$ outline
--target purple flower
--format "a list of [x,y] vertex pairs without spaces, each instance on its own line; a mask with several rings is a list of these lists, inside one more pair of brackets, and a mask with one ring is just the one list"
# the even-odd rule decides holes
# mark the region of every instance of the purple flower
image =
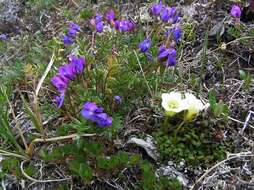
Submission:
[[151,46],[151,40],[150,39],[146,39],[140,43],[139,46],[140,51],[143,53],[147,52],[148,50]]
[[70,28],[67,34],[68,37],[75,37],[77,33],[77,30],[71,29]]
[[63,40],[64,44],[66,45],[70,45],[74,43],[74,40],[70,37],[68,35],[64,35]]
[[104,25],[102,20],[103,16],[101,14],[97,13],[94,17],[94,18],[91,19],[91,23],[94,27],[95,26],[96,31],[100,33],[103,31],[103,26],[104,28],[103,24]]
[[160,2],[152,5],[150,9],[151,14],[155,15],[159,15],[161,11],[163,6],[162,1],[162,0]]
[[80,32],[80,26],[72,22],[71,22],[69,26],[69,29],[67,34],[65,36],[64,34],[63,41],[65,45],[70,45],[74,43],[74,40],[73,39],[76,35],[79,30]]
[[114,26],[115,30],[119,31],[120,29],[120,22],[121,21],[118,20],[114,21]]
[[103,29],[104,26],[102,21],[99,22],[95,24],[96,30],[96,31],[100,33],[104,30]]
[[96,119],[96,116],[94,115],[98,114],[103,113],[103,108],[97,106],[95,103],[91,102],[86,102],[83,106],[83,108],[81,112],[81,113],[84,118],[92,121],[94,122],[98,121]]
[[106,19],[108,22],[112,22],[115,18],[115,14],[113,10],[112,9],[110,10],[106,13]]
[[7,40],[7,35],[5,34],[0,34],[0,40]]
[[173,16],[171,19],[170,17],[170,22],[173,24],[177,24],[175,23],[179,22],[180,18],[178,15]]
[[127,24],[128,28],[127,26],[127,31],[133,31],[134,30],[136,26],[134,22],[130,21],[128,21]]
[[66,93],[61,93],[60,96],[55,96],[54,99],[55,104],[56,102],[57,108],[63,107],[62,106],[64,102],[65,94]]
[[[176,59],[177,53],[175,49],[171,47],[170,48],[166,48],[164,45],[159,48],[159,52],[158,59],[161,60],[164,65],[168,67],[169,66],[174,66],[176,63]],[[166,62],[165,60],[166,58]]]
[[174,40],[177,42],[179,42],[182,36],[182,32],[181,28],[177,27],[175,28],[174,28],[172,32],[173,34]]
[[71,22],[69,26],[69,28],[73,30],[80,31],[80,26],[78,24]]
[[69,26],[69,30],[67,34],[69,37],[75,37],[78,31],[80,31],[80,26],[72,22],[71,22]]
[[101,14],[97,13],[94,18],[95,22],[95,24],[101,22],[103,18],[103,16]]
[[107,114],[103,112],[103,108],[102,108],[98,106],[93,102],[87,102],[83,105],[83,109],[81,111],[81,115],[86,119],[96,123],[98,126],[103,127],[109,126],[112,125],[112,117],[108,116]]
[[173,24],[177,23],[179,21],[180,17],[178,16],[177,9],[176,7],[171,7],[170,10],[170,22]]
[[116,95],[115,97],[114,95],[114,102],[117,104],[121,104],[122,100],[120,96]]
[[241,16],[241,10],[240,6],[236,5],[233,5],[231,9],[231,15],[236,18],[240,18]]
[[68,65],[64,65],[59,68],[59,73],[60,75],[65,77],[66,78],[70,80],[74,80],[75,78],[75,74],[73,66],[70,64],[66,64]]
[[73,55],[72,54],[69,58],[71,68],[72,67],[74,75],[75,74],[81,74],[83,72],[84,68],[86,61],[85,63],[85,58],[83,57],[78,58],[77,56]]
[[160,17],[163,22],[168,22],[170,18],[170,9],[171,8],[168,7],[164,8],[161,14],[161,17]]
[[120,23],[120,31],[123,32],[128,31],[129,27],[129,22],[126,20],[122,20]]
[[166,67],[173,66],[177,65],[176,64],[176,57],[171,55],[169,56],[168,57],[167,61],[163,63]]
[[96,115],[97,119],[96,124],[97,122],[98,126],[103,127],[111,126],[112,125],[112,121],[113,121],[112,117],[108,116],[106,113],[101,113]]
[[115,21],[114,22],[114,26],[115,30],[122,32],[127,32],[127,31],[129,32],[134,30],[135,28],[135,23],[129,20],[120,20],[122,21],[117,20]]
[[167,33],[166,31],[166,36],[173,35],[174,39],[177,43],[179,42],[181,37],[182,37],[182,32],[181,28],[177,27],[176,28],[172,28],[168,29]]
[[52,85],[56,87],[58,91],[62,93],[65,92],[66,89],[68,84],[68,79],[63,76],[59,75],[57,75],[53,77],[52,76],[51,81]]

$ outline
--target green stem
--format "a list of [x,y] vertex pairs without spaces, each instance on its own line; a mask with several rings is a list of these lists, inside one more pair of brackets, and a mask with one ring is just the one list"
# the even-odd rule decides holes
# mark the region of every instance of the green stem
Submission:
[[174,144],[176,144],[176,141],[177,135],[179,131],[185,123],[185,121],[182,121],[175,130],[174,133],[173,145]]

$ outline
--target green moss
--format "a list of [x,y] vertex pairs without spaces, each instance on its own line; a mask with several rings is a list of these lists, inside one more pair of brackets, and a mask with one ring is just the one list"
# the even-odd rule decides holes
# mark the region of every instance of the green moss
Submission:
[[168,161],[169,159],[173,159],[179,163],[183,158],[189,165],[194,166],[201,166],[208,163],[214,162],[214,161],[223,159],[225,156],[225,146],[221,143],[215,141],[214,136],[212,130],[207,127],[197,126],[192,124],[187,126],[183,126],[182,130],[177,133],[177,136],[174,136],[174,130],[170,132],[166,132],[161,129],[154,133],[154,136],[157,142],[157,144],[161,157],[162,161]]

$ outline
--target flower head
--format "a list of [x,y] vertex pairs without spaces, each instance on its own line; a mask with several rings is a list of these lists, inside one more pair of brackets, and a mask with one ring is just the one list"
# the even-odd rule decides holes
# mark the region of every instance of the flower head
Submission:
[[113,10],[111,8],[106,14],[106,19],[108,22],[112,22],[115,18],[115,14]]
[[59,68],[59,74],[64,77],[70,80],[74,80],[75,79],[75,75],[73,66],[70,64],[66,64],[68,65],[64,65]]
[[151,14],[155,15],[159,15],[163,7],[162,0],[159,1],[161,2],[153,4],[150,8],[150,10]]
[[146,39],[140,43],[139,46],[140,51],[143,53],[147,52],[151,46],[151,40],[150,39]]
[[69,80],[63,76],[59,75],[57,75],[53,77],[52,76],[51,81],[52,85],[56,87],[58,91],[62,93],[63,91],[64,93],[67,87],[68,83]]
[[7,35],[5,34],[0,34],[0,40],[7,40]]
[[168,48],[167,49],[164,45],[159,48],[158,60],[159,58],[160,62],[161,60],[163,64],[168,67],[169,66],[174,66],[176,64],[176,60],[177,52],[173,47]]
[[80,26],[72,22],[71,22],[69,26],[69,29],[67,35],[70,37],[75,37],[78,31],[80,31]]
[[120,30],[120,22],[121,21],[117,20],[115,21],[114,22],[114,26],[115,30]]
[[241,16],[241,10],[240,6],[236,5],[233,5],[231,9],[231,12],[230,12],[232,16],[236,18],[240,18]]
[[208,105],[210,104],[203,104],[203,102],[199,99],[197,99],[194,95],[189,93],[185,93],[185,100],[184,98],[183,102],[187,107],[187,113],[185,115],[185,120],[190,121],[194,119],[199,113],[201,111],[210,106]]
[[182,32],[181,28],[177,27],[176,28],[172,28],[168,29],[167,33],[166,31],[166,36],[172,35],[176,43],[177,41],[177,44],[180,40],[182,36]]
[[84,69],[85,63],[85,58],[83,57],[78,57],[74,55],[70,55],[69,58],[69,63],[59,67],[58,74],[50,79],[53,86],[55,86],[60,94],[60,96],[56,96],[54,100],[54,101],[59,109],[63,104],[65,95],[65,92],[68,86],[69,82],[75,79],[77,75],[82,73]]
[[54,99],[55,104],[56,102],[57,108],[63,107],[62,106],[64,102],[65,94],[66,93],[61,93],[60,96],[55,96]]
[[115,21],[114,22],[114,26],[115,30],[122,32],[129,32],[134,30],[135,28],[135,23],[129,20],[120,20],[122,21],[117,20]]
[[74,43],[74,40],[70,37],[68,35],[64,35],[63,40],[64,44],[66,45],[70,45]]
[[83,72],[84,68],[86,61],[85,63],[85,58],[83,57],[78,58],[77,56],[73,55],[72,54],[69,58],[71,68],[72,67],[74,74],[81,74]]
[[171,117],[175,115],[175,114],[180,112],[184,110],[186,110],[187,106],[182,100],[182,94],[178,92],[171,92],[169,93],[163,93],[162,96],[162,106],[165,110],[166,111],[166,115]]
[[177,27],[175,28],[174,28],[172,32],[173,34],[174,40],[177,42],[179,42],[181,37],[182,37],[182,32],[181,28]]
[[99,22],[101,22],[103,18],[103,15],[102,15],[98,13],[97,13],[94,18],[96,23]]
[[120,96],[116,95],[115,97],[114,95],[114,102],[117,104],[121,104],[122,100]]
[[71,22],[69,26],[69,28],[73,30],[80,31],[80,26],[77,24],[73,22]]
[[177,12],[177,8],[176,7],[172,7],[169,9],[170,21],[173,25],[174,24],[178,22],[179,21],[179,17]]
[[136,26],[134,22],[129,20],[127,23],[127,31],[131,32],[132,31],[134,30]]
[[97,13],[91,20],[90,22],[95,28],[98,33],[101,33],[103,31],[104,25],[102,18],[103,20],[103,16],[101,14]]
[[165,7],[162,12],[161,15],[161,17],[160,17],[163,22],[168,22],[170,18],[170,8],[166,7]]
[[97,32],[100,33],[103,31],[104,25],[102,21],[101,21],[97,23],[96,22],[95,27]]
[[64,35],[63,40],[63,41],[65,45],[70,45],[74,43],[74,40],[73,39],[76,35],[79,30],[80,32],[80,26],[72,22],[71,22],[69,26],[69,29],[66,35]]
[[103,112],[103,108],[100,107],[95,104],[97,103],[91,102],[86,102],[84,105],[82,111],[81,109],[81,114],[84,118],[96,123],[98,126],[103,127],[109,126],[112,125],[112,117],[108,116],[107,114]]

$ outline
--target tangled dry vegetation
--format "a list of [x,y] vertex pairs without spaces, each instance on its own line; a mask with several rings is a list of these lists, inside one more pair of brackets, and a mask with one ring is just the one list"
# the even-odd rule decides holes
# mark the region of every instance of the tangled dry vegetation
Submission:
[[[195,190],[216,189],[254,189],[253,141],[254,121],[254,1],[184,0],[179,1],[169,0],[163,1],[163,11],[166,6],[176,7],[177,12],[167,18],[167,13],[155,16],[157,8],[151,9],[156,1],[137,1],[111,0],[103,1],[69,0],[62,1],[48,0],[7,1],[3,0],[0,4],[0,134],[1,138],[0,159],[0,174],[2,189],[142,189],[146,190],[187,189]],[[233,5],[240,5],[241,17],[234,17],[230,11]],[[115,11],[114,17],[106,12],[111,9]],[[171,34],[165,36],[166,31]]]

